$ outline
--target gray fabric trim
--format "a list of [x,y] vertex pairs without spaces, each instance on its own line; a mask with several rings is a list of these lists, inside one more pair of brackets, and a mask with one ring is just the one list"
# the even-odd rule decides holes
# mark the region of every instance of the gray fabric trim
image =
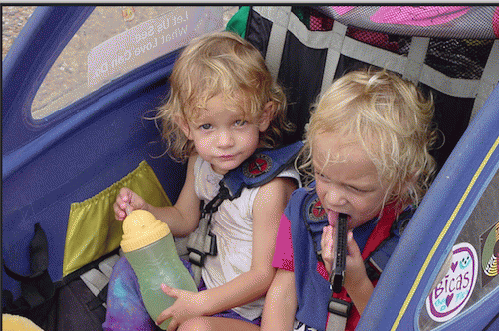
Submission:
[[402,74],[404,73],[406,67],[407,57],[379,48],[361,42],[348,37],[346,37],[343,46],[342,54],[349,57],[395,72]]
[[421,37],[413,37],[412,39],[405,70],[402,77],[416,84],[418,83],[426,55],[430,39]]
[[475,98],[479,80],[459,79],[454,79],[447,76],[426,65],[423,65],[422,72],[420,79],[420,82],[429,86],[441,92],[451,96],[465,98]]
[[[401,55],[346,37],[342,37],[343,25],[335,21],[333,32],[329,31],[309,31],[299,20],[295,15],[291,15],[291,7],[255,7],[256,12],[275,23],[274,26],[278,25],[280,30],[279,35],[285,34],[285,25],[305,46],[317,49],[329,49],[322,89],[328,88],[337,63],[336,57],[340,54],[398,73],[415,82],[420,82],[450,96],[465,98],[479,98],[476,107],[481,106],[499,80],[497,59],[499,55],[493,56],[498,53],[496,41],[485,71],[482,80],[456,79],[450,78],[424,64],[424,54],[426,54],[427,38],[414,37],[412,41],[411,50],[408,56]],[[280,39],[279,44],[270,44],[268,54],[272,54],[274,58],[278,57],[280,65],[284,40]],[[276,64],[276,60],[272,59],[272,67],[275,72]],[[270,50],[275,46],[277,50]],[[484,91],[479,93],[479,89]]]
[[482,107],[486,100],[488,98],[499,81],[499,40],[496,39],[491,50],[486,64],[479,83],[478,90],[474,104],[471,117],[472,118],[475,116],[477,111]]
[[[343,46],[342,54],[367,63],[404,75],[408,66],[408,57],[396,54],[346,37]],[[429,86],[441,92],[454,97],[469,98],[475,98],[478,87],[478,81],[466,79],[453,79],[439,72],[425,64],[422,63],[419,78],[419,82]],[[414,61],[411,65],[418,65]]]
[[281,62],[290,17],[292,17],[291,12],[291,5],[286,7],[254,7],[254,10],[264,17],[273,22],[272,29],[269,38],[269,44],[273,47],[268,47],[265,59],[268,68],[274,78],[277,79]]
[[330,42],[327,55],[324,71],[321,90],[322,95],[332,84],[340,57],[347,30],[347,26],[344,25],[336,21],[333,26],[333,33],[330,33]]

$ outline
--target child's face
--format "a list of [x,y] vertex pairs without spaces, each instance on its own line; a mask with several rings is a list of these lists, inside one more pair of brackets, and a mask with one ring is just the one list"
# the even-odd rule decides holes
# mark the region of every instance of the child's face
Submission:
[[223,96],[219,94],[213,98],[209,99],[206,105],[206,109],[201,109],[198,117],[182,127],[188,139],[193,141],[197,152],[203,159],[211,164],[214,171],[220,174],[224,174],[231,170],[236,168],[244,161],[253,154],[259,144],[259,133],[265,131],[268,127],[268,123],[264,120],[256,123],[250,119],[246,119],[244,113],[240,110],[229,110],[223,101]]
[[335,133],[326,132],[317,134],[313,141],[312,158],[316,183],[316,190],[323,206],[333,218],[335,225],[339,213],[344,213],[348,215],[348,227],[352,229],[369,221],[380,213],[386,193],[386,185],[379,179],[376,167],[359,143]]

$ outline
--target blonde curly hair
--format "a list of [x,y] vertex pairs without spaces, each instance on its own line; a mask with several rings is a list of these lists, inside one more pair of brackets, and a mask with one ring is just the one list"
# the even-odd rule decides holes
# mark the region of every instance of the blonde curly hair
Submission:
[[182,52],[175,64],[169,80],[170,84],[170,91],[166,103],[158,109],[157,118],[161,119],[163,125],[162,136],[166,144],[166,152],[175,160],[179,162],[185,162],[194,150],[193,142],[187,139],[179,124],[192,122],[206,106],[207,101],[215,96],[222,94],[229,109],[234,110],[240,110],[251,120],[258,121],[267,102],[272,102],[270,126],[260,137],[261,146],[271,148],[279,146],[282,142],[284,132],[290,132],[294,130],[293,125],[287,120],[286,113],[287,105],[285,93],[268,71],[263,58],[259,51],[251,44],[233,32],[224,31],[211,33],[194,39]]
[[298,160],[300,172],[305,175],[307,184],[313,181],[312,152],[312,142],[316,135],[323,132],[332,132],[355,137],[370,157],[377,169],[380,179],[389,183],[384,204],[396,201],[418,205],[430,185],[436,170],[436,162],[429,152],[433,147],[438,137],[433,118],[434,108],[432,95],[426,99],[413,83],[404,80],[397,75],[384,70],[376,70],[371,68],[353,71],[336,80],[312,108],[312,113],[306,134],[305,145]]

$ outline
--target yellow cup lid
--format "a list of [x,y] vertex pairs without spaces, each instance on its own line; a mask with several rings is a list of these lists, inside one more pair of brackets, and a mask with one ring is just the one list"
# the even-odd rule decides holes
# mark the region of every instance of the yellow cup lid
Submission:
[[26,331],[44,331],[40,327],[30,320],[28,318],[17,315],[6,314],[4,312],[2,315],[2,331],[17,331],[21,330]]
[[121,243],[121,246],[124,252],[129,252],[146,246],[166,236],[171,232],[167,224],[156,219],[150,212],[143,210],[134,210],[123,220],[123,235]]

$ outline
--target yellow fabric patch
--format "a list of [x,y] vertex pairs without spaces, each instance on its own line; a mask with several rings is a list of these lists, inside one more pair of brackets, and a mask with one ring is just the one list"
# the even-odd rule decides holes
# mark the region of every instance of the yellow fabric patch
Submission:
[[30,320],[24,317],[16,315],[6,314],[2,314],[2,331],[44,331]]
[[142,197],[145,201],[154,206],[164,206],[171,205],[170,201],[154,172],[146,161],[142,161],[136,169],[122,179],[95,196],[82,202],[71,204],[65,247],[63,265],[63,277],[119,247],[123,233],[122,222],[115,219],[113,205],[121,187],[128,187]]

